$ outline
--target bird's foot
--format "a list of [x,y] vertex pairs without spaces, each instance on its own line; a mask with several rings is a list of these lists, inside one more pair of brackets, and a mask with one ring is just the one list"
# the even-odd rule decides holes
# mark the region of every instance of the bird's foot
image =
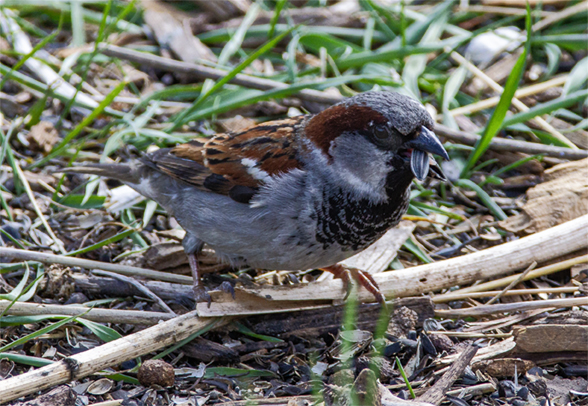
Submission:
[[345,300],[349,295],[352,288],[352,279],[354,280],[373,294],[377,302],[383,305],[385,304],[385,300],[376,281],[374,279],[372,275],[367,272],[355,268],[345,267],[339,264],[338,264],[320,269],[333,273],[336,278],[341,278],[346,289],[346,293]]
[[[208,293],[208,289],[200,283],[198,285],[194,285],[193,288],[196,303],[208,303],[208,308],[210,308],[212,301],[211,295]],[[230,282],[226,281],[219,285],[217,289],[221,291],[226,293],[231,294],[232,298],[235,299],[235,291],[233,286]]]
[[212,299],[206,288],[202,284],[198,284],[193,286],[194,295],[196,303],[208,303],[208,307],[210,307],[212,300]]

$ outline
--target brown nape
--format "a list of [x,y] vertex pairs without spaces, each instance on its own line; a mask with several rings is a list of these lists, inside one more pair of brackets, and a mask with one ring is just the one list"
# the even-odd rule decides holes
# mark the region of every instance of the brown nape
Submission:
[[311,140],[327,155],[332,141],[345,131],[364,130],[371,121],[377,124],[382,124],[387,121],[384,116],[369,107],[361,106],[352,106],[336,105],[318,114],[310,120],[305,129],[307,136]]

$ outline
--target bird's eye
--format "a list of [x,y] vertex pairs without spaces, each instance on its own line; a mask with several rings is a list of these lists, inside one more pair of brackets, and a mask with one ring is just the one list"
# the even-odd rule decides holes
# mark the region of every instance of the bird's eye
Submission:
[[387,127],[383,126],[376,126],[373,130],[374,136],[378,139],[382,140],[387,139],[390,135],[390,131]]

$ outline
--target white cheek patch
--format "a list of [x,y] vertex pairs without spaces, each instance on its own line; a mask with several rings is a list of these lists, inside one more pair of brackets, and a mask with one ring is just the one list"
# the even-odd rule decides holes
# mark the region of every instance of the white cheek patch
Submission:
[[271,180],[271,176],[267,172],[262,170],[258,166],[257,168],[258,163],[256,160],[249,158],[242,158],[241,163],[246,169],[248,174],[252,176],[255,179],[267,182]]

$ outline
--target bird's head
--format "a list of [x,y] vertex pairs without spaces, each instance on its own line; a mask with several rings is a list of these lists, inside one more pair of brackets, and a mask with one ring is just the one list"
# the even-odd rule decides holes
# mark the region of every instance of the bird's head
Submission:
[[436,165],[430,166],[429,154],[435,154],[449,160],[449,157],[433,130],[434,121],[421,103],[407,96],[391,92],[367,92],[350,98],[327,109],[310,119],[305,129],[307,136],[321,151],[327,160],[327,164],[336,168],[335,170],[358,182],[372,183],[385,181],[389,188],[396,178],[410,181],[414,177],[422,181],[428,176],[444,179],[443,174]]

